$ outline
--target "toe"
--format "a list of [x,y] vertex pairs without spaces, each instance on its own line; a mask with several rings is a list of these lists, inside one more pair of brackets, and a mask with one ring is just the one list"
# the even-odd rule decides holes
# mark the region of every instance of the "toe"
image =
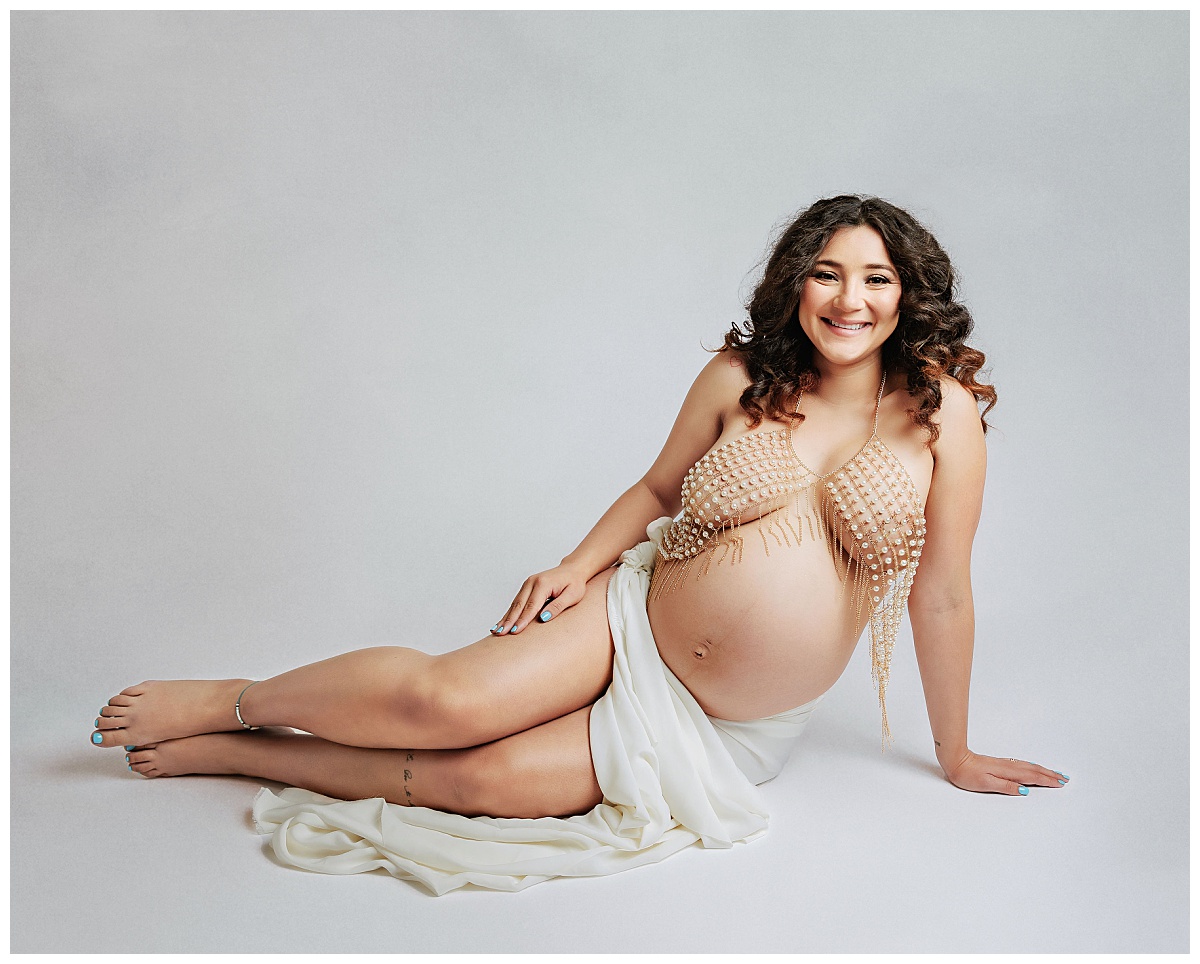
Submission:
[[113,727],[94,731],[91,736],[91,741],[94,746],[104,748],[108,748],[122,746],[126,745],[126,738],[122,729]]
[[138,747],[125,754],[126,762],[132,771],[146,775],[150,771],[156,769],[157,754],[153,748],[157,745],[152,744],[144,747]]

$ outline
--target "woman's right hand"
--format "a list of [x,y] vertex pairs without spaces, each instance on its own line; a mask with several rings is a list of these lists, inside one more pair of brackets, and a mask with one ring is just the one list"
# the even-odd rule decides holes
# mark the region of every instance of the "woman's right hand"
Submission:
[[533,575],[526,579],[504,616],[491,630],[493,635],[504,635],[518,632],[534,620],[545,622],[581,600],[584,596],[588,575],[581,570],[563,564],[552,569]]

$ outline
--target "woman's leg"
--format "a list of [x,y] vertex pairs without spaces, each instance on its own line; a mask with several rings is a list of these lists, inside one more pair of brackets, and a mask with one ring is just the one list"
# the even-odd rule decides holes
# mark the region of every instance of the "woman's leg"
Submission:
[[384,798],[395,804],[429,807],[470,816],[524,817],[561,816],[586,812],[601,801],[589,750],[589,706],[518,734],[478,747],[445,750],[372,749],[341,745],[312,736],[277,730],[207,734],[158,743],[129,753],[132,769],[148,777],[204,773],[248,775],[297,786],[340,799]]
[[[380,647],[352,652],[299,668],[253,685],[242,696],[241,715],[249,725],[294,727],[336,743],[371,748],[457,748],[477,746],[557,718],[596,701],[611,680],[612,641],[607,618],[606,591],[611,569],[590,579],[583,600],[548,623],[532,623],[516,636],[490,636],[459,650],[437,657],[404,647]],[[233,705],[250,680],[149,681],[126,689],[101,710],[98,726],[99,746],[142,745],[205,733],[241,730]]]

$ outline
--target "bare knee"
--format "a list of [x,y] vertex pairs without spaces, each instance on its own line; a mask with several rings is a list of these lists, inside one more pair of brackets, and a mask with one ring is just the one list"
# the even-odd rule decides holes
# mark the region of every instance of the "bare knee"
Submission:
[[423,662],[415,673],[395,692],[393,706],[407,731],[417,735],[421,745],[431,748],[460,748],[477,746],[507,735],[495,709],[495,701],[487,688],[463,679],[435,656]]

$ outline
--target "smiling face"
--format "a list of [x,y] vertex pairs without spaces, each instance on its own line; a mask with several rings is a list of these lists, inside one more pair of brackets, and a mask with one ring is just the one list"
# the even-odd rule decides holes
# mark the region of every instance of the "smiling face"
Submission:
[[858,225],[837,230],[824,248],[804,284],[798,309],[799,323],[817,350],[814,360],[819,366],[852,367],[872,363],[899,323],[900,281],[882,238],[873,227]]

